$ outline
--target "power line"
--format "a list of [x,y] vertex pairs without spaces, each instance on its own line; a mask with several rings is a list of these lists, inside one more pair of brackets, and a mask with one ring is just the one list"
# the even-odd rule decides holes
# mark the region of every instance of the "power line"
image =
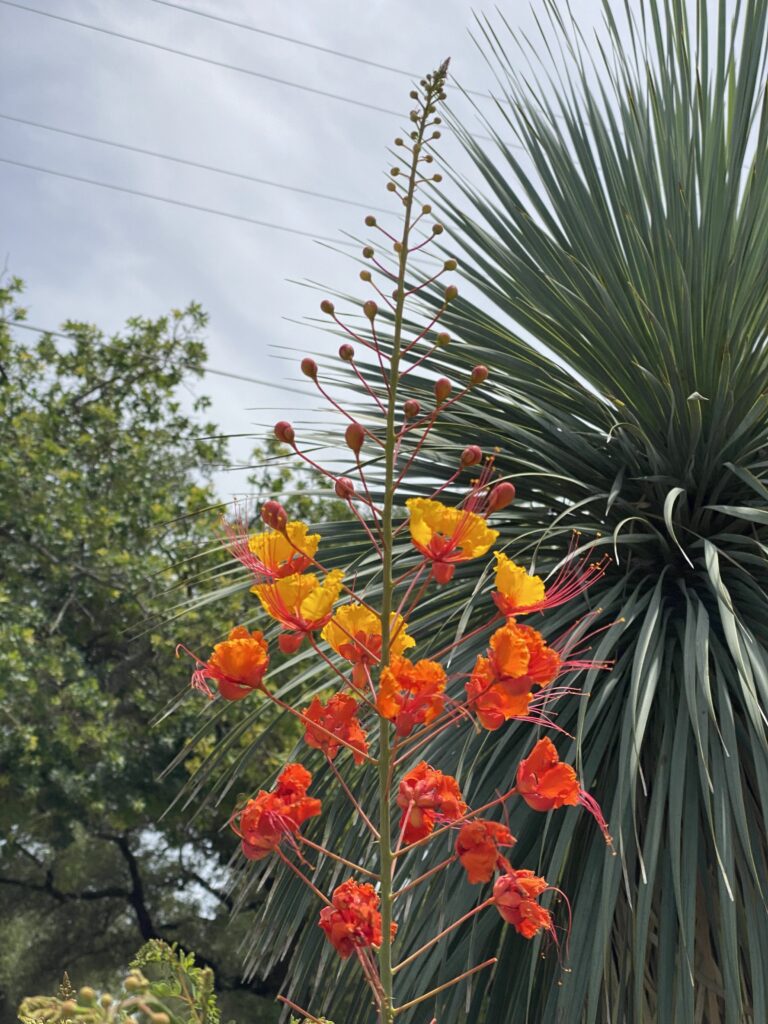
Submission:
[[379,212],[388,212],[380,207],[374,208],[365,203],[304,188],[262,178],[220,167],[100,137],[31,120],[0,112],[0,118],[24,125],[124,150],[141,154],[216,173],[313,197],[341,203]]
[[109,183],[23,162],[4,157],[0,157],[2,163],[120,192],[165,203],[256,225],[334,244],[354,246],[356,243],[325,236],[316,235],[308,231],[257,219],[188,202]]
[[154,42],[114,30],[95,25],[50,12],[29,7],[11,0],[0,0],[0,4],[30,13],[91,30],[96,32],[142,45],[171,54],[293,88],[374,111],[400,117],[401,112],[338,94],[273,76],[260,72]]
[[[60,331],[42,328],[18,321],[10,321],[2,318],[0,325],[13,329],[21,329],[31,331],[40,334],[45,334],[71,341],[72,335]],[[254,384],[263,385],[267,382],[250,377],[233,373],[229,371],[223,371],[206,366],[200,368],[204,374],[211,374],[235,379]],[[192,364],[182,364],[190,368]]]

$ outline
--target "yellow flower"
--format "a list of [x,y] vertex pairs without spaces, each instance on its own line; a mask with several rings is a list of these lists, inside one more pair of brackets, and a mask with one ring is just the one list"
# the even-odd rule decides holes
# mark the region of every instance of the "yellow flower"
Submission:
[[523,567],[519,566],[503,553],[495,552],[496,566],[496,593],[494,599],[500,610],[509,616],[529,610],[533,610],[545,600],[546,594],[545,585],[539,577],[530,575]]
[[486,554],[498,538],[498,531],[489,528],[483,516],[462,508],[450,507],[431,499],[413,498],[406,502],[410,515],[409,524],[412,541],[418,550],[433,563],[433,572],[437,582],[446,583],[452,578],[456,563],[479,557]]
[[[381,617],[361,603],[351,602],[340,607],[322,631],[321,637],[339,654],[353,664],[353,683],[360,688],[366,683],[369,667],[380,662],[382,643]],[[392,613],[390,619],[391,642],[390,647],[390,657],[399,656],[407,649],[415,645],[415,640],[407,633],[405,622],[399,614]]]
[[325,625],[340,594],[343,576],[342,570],[332,570],[320,583],[316,574],[294,574],[267,584],[260,584],[252,587],[267,614],[290,630],[303,634],[320,628]]
[[320,534],[308,534],[308,524],[298,521],[292,521],[287,524],[285,534],[278,531],[267,531],[252,535],[248,540],[248,547],[265,569],[265,574],[274,577],[283,577],[304,571],[310,564],[316,553],[320,542]]

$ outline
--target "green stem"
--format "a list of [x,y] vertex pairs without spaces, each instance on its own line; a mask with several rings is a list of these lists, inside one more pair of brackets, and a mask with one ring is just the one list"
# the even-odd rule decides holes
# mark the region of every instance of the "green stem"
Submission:
[[[406,291],[405,285],[414,196],[417,186],[418,164],[431,105],[438,92],[439,76],[426,89],[423,111],[417,123],[417,137],[412,148],[412,159],[405,199],[405,215],[400,245],[389,381],[390,385],[386,419],[384,500],[382,514],[382,592],[381,613],[382,635],[381,666],[387,666],[390,658],[390,617],[394,607],[393,552],[393,513],[396,484],[395,475],[396,432],[395,424],[403,327],[403,316]],[[378,955],[382,995],[379,1024],[393,1024],[394,1018],[391,927],[393,902],[393,864],[391,807],[392,757],[389,722],[382,717],[379,727],[380,748],[378,766],[380,823],[379,828],[380,891],[382,926],[382,943]]]

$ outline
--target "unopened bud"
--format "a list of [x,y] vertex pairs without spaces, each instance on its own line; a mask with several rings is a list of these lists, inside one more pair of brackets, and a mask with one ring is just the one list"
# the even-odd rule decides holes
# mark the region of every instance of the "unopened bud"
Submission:
[[107,1009],[111,1006],[114,1001],[112,995],[108,993],[104,993],[99,1000],[100,1004],[103,1008]]
[[82,1005],[88,1006],[93,1004],[96,999],[96,993],[94,989],[88,986],[83,986],[78,992],[78,1002]]
[[489,496],[488,505],[489,513],[498,511],[506,507],[514,501],[516,493],[515,485],[508,481],[504,481],[497,484],[492,490]]
[[432,232],[435,236],[441,234],[444,230],[443,224],[435,223],[432,228]]
[[391,192],[395,192],[397,188],[396,184],[394,182],[390,181],[391,182],[388,182],[386,186],[387,190]]
[[432,208],[430,204],[426,204],[422,206],[422,212],[424,215],[428,215],[432,212]]
[[318,367],[314,359],[306,357],[301,360],[301,370],[304,375],[313,380],[317,379]]
[[61,1013],[67,1017],[71,1014],[76,1012],[78,1008],[77,1004],[74,1000],[70,999],[65,1001],[60,1004],[60,1009]]
[[142,984],[139,978],[134,975],[130,975],[124,979],[123,986],[128,992],[133,992],[143,988]]
[[438,183],[442,181],[442,175],[439,173],[437,173],[432,176],[432,181]]
[[390,172],[393,177],[394,177],[398,176],[401,172],[400,173],[400,168],[396,166],[392,167]]
[[149,1021],[153,1024],[170,1024],[170,1018],[166,1012],[162,1012],[149,1013]]
[[329,315],[333,314],[335,310],[334,304],[329,300],[325,298],[320,305],[321,311]]
[[454,285],[448,285],[445,289],[444,296],[446,304],[447,303],[455,299],[458,295],[458,288]]
[[373,257],[374,253],[374,249],[370,246],[363,247],[362,253],[363,257],[369,259]]
[[343,343],[338,350],[339,357],[345,361],[352,361],[354,358],[354,349],[352,345],[348,343]]
[[402,252],[402,243],[399,241],[395,241],[393,244],[393,250],[398,253]]
[[442,136],[441,135],[440,131],[434,131],[432,134],[432,139],[436,140],[440,138]]
[[479,464],[482,459],[482,451],[480,447],[476,445],[470,445],[465,448],[460,458],[460,465],[463,467],[470,467]]
[[343,500],[350,501],[355,495],[355,486],[352,480],[346,477],[339,477],[335,483],[335,492],[337,496]]
[[455,259],[452,258],[445,261],[443,269],[446,271],[455,271],[458,265]]
[[474,367],[471,372],[470,379],[471,385],[477,385],[483,383],[487,378],[489,374],[489,370],[485,365],[479,364]]
[[372,300],[367,300],[362,307],[365,315],[369,320],[373,321],[378,313],[378,308],[376,303]]
[[367,215],[364,222],[367,226],[372,227],[376,226],[377,222],[375,216],[371,215]]
[[403,408],[406,417],[410,418],[414,418],[419,415],[421,407],[419,402],[415,399],[409,399],[405,401]]
[[417,99],[419,98],[419,94],[416,90],[412,90],[409,94],[409,97],[413,99]]
[[452,390],[452,383],[446,378],[440,378],[435,382],[434,389],[435,398],[438,405],[442,405],[446,401]]
[[275,425],[274,430],[274,434],[277,439],[283,443],[290,445],[294,444],[295,434],[294,429],[288,421],[278,421]]
[[441,332],[436,336],[435,340],[435,344],[440,347],[445,347],[449,345],[451,340],[450,335],[446,332]]
[[365,436],[365,432],[362,426],[356,422],[351,422],[346,429],[345,435],[345,439],[348,446],[356,455],[361,451]]
[[269,500],[262,505],[261,512],[261,517],[263,521],[269,528],[280,532],[284,531],[288,521],[287,513],[284,507],[276,500]]
[[397,137],[394,141],[395,146],[402,146],[404,145],[404,141],[401,137]]
[[359,274],[360,279],[365,282],[369,282],[373,279],[370,271],[366,269],[362,269]]

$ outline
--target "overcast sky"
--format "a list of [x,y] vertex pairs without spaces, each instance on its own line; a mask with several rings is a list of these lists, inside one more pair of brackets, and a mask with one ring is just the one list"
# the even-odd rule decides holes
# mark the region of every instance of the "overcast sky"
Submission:
[[[213,398],[212,416],[228,434],[256,430],[303,401],[280,392],[274,385],[298,376],[274,346],[333,348],[333,339],[288,321],[315,314],[320,296],[289,281],[309,278],[342,289],[355,287],[356,269],[352,262],[301,236],[171,205],[0,163],[0,259],[7,256],[9,271],[26,279],[30,324],[54,328],[67,318],[87,320],[113,332],[131,315],[157,316],[194,298],[212,315],[208,336],[210,367],[256,378],[258,386],[210,374],[195,388]],[[0,114],[10,115],[381,207],[390,205],[383,174],[391,162],[386,152],[403,119],[24,11],[4,3],[0,5]],[[469,35],[475,10],[497,19],[492,4],[474,5],[457,0],[368,0],[364,3],[335,0],[179,0],[176,6],[149,0],[19,0],[26,6],[385,108],[408,111],[409,78],[179,10],[207,12],[422,75],[450,54],[454,76],[467,88],[493,88],[493,76]],[[361,234],[364,209],[236,179],[0,119],[0,157],[341,239],[343,231]],[[501,1],[506,19],[520,30],[532,34],[544,2]],[[600,23],[600,0],[576,0],[582,29]],[[243,491],[242,473],[216,480],[223,491]],[[243,457],[249,445],[236,441],[233,453]]]

